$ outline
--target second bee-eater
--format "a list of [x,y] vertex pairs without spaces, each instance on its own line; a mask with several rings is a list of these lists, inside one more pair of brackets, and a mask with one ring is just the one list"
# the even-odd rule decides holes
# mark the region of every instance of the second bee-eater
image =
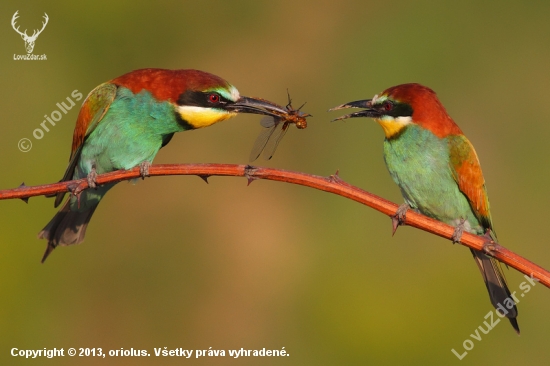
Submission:
[[[391,176],[400,189],[406,204],[398,210],[398,215],[403,215],[408,207],[423,214],[451,225],[456,228],[453,240],[459,241],[463,230],[478,235],[486,235],[496,240],[492,222],[485,182],[477,155],[473,146],[447,112],[433,90],[419,84],[412,83],[394,86],[367,100],[361,100],[344,104],[332,109],[353,108],[363,108],[364,110],[343,116],[335,120],[358,117],[370,117],[380,124],[385,134],[384,147],[384,159]],[[507,317],[519,335],[519,327],[516,319],[518,312],[507,285],[499,262],[481,251],[472,250],[473,256],[481,272],[492,304],[499,312]]]
[[[48,241],[42,263],[56,246],[65,246],[82,242],[90,219],[101,199],[116,183],[111,183],[96,187],[95,180],[96,175],[122,169],[126,170],[139,166],[143,176],[147,175],[148,168],[159,150],[167,144],[176,132],[202,128],[233,117],[240,113],[251,113],[276,116],[286,113],[285,109],[264,100],[241,96],[235,87],[223,79],[210,73],[193,70],[140,69],[126,74],[98,86],[88,94],[80,110],[75,127],[69,164],[62,181],[87,178],[91,188],[69,198],[59,211],[37,236]],[[58,193],[55,202],[56,208],[62,201],[65,193]]]

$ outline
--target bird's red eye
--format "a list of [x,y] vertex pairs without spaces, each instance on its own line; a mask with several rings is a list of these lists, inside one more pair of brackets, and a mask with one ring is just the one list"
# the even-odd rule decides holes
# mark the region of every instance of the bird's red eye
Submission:
[[388,112],[392,110],[393,106],[393,105],[390,101],[386,101],[384,104],[384,110]]
[[220,96],[217,94],[213,93],[208,96],[210,102],[213,103],[218,103],[220,100]]

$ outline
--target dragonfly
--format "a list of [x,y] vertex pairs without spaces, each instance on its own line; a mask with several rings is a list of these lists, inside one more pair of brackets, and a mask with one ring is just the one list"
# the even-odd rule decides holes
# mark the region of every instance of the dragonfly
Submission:
[[279,113],[275,112],[278,116],[266,116],[261,119],[260,124],[264,128],[260,133],[255,142],[249,157],[250,161],[254,161],[263,153],[263,158],[266,160],[270,160],[273,156],[276,149],[279,143],[287,132],[291,125],[295,125],[299,129],[305,129],[307,126],[306,118],[311,116],[310,114],[301,112],[301,109],[306,103],[297,109],[292,108],[292,101],[287,90],[288,98],[288,103],[285,108],[287,112],[285,113]]

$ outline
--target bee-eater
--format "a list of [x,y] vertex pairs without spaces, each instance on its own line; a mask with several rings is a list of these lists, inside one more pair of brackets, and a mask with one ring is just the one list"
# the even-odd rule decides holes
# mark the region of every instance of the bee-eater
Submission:
[[[76,123],[68,167],[61,181],[87,178],[91,188],[70,197],[60,210],[39,234],[39,238],[49,240],[42,263],[56,246],[65,246],[82,242],[91,216],[102,198],[115,182],[96,187],[95,180],[96,175],[122,169],[130,169],[140,165],[141,176],[146,176],[150,165],[158,151],[168,143],[176,132],[206,127],[233,117],[240,113],[251,113],[276,116],[287,112],[281,107],[260,99],[241,96],[235,87],[223,79],[210,73],[194,70],[143,69],[128,73],[98,86],[89,93],[80,110]],[[56,195],[55,207],[62,203],[65,192]]]
[[[491,217],[485,182],[477,155],[473,146],[458,126],[451,118],[433,90],[419,84],[412,83],[395,86],[388,89],[370,99],[346,103],[330,110],[346,108],[363,108],[364,110],[343,116],[335,120],[358,117],[371,117],[382,126],[385,134],[384,147],[384,159],[391,176],[400,189],[405,201],[396,214],[401,220],[409,207],[425,215],[456,227],[452,240],[458,242],[463,231],[496,239]],[[471,250],[474,258],[482,274],[493,306],[502,314],[507,316],[515,330],[519,333],[519,327],[516,318],[518,314],[498,261],[488,256],[483,251]]]

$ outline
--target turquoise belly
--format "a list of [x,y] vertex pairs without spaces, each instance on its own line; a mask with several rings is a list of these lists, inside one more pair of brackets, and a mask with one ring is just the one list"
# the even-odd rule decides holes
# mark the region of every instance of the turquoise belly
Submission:
[[466,197],[459,189],[457,184],[453,177],[449,163],[449,150],[447,140],[438,138],[429,131],[415,125],[411,125],[406,127],[399,136],[384,142],[384,154],[386,165],[393,179],[398,185],[406,202],[414,209],[425,215],[455,226],[463,219],[467,220],[466,230],[480,234],[483,230],[474,214]]
[[94,165],[98,174],[121,169],[130,169],[144,161],[152,161],[160,148],[164,137],[169,134],[183,130],[176,120],[173,107],[167,102],[157,102],[149,92],[143,91],[135,95],[129,90],[121,87],[117,92],[117,96],[104,117],[93,132],[88,137],[83,146],[80,160],[75,173],[76,177],[80,178],[87,175]]
[[[152,162],[166,137],[184,129],[176,120],[173,107],[167,102],[158,102],[147,90],[134,95],[129,89],[119,87],[116,97],[105,116],[87,138],[83,145],[80,157],[73,176],[74,179],[85,178],[95,167],[97,175],[121,169],[130,169],[145,161]],[[114,184],[110,184],[82,192],[80,200],[75,197],[71,197],[71,210],[76,211],[84,211],[98,204],[101,199]]]

